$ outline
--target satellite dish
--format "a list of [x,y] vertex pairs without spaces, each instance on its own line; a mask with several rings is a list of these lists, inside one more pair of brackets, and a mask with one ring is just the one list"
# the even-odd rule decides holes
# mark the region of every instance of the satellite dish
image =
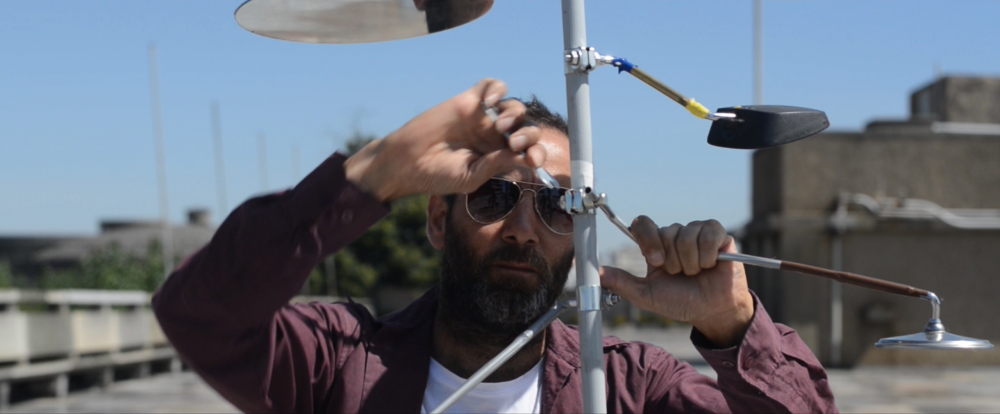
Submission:
[[311,43],[335,43],[340,44],[377,42],[410,38],[442,31],[459,26],[479,18],[490,10],[494,0],[249,0],[241,5],[235,12],[237,23],[246,30],[262,36],[289,41]]

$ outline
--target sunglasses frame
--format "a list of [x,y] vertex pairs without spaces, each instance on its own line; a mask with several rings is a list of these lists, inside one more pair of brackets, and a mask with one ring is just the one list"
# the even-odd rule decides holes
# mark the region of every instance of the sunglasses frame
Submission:
[[[524,188],[520,185],[525,185],[537,187],[542,187],[542,189],[549,189],[544,184],[518,181],[496,177],[489,179],[511,183],[519,190],[517,199],[513,204],[514,207],[505,213],[498,219],[491,221],[483,221],[475,217],[471,212],[469,208],[469,195],[472,193],[464,193],[466,212],[472,220],[480,224],[486,225],[500,222],[510,215],[517,207],[521,200],[524,192],[529,191],[533,192],[533,208],[539,219],[547,229],[555,234],[565,236],[573,234],[572,230],[566,233],[556,231],[543,217],[538,205],[539,201],[538,189],[530,188]],[[560,187],[552,190],[561,190],[564,195],[569,189]],[[572,215],[564,212],[569,217],[571,224],[573,220]],[[483,186],[487,185],[489,181],[483,184]]]

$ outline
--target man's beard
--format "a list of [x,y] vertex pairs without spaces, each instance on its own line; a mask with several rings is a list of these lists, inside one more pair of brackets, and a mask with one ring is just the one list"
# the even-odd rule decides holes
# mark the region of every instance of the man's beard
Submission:
[[[508,244],[477,258],[449,223],[445,236],[442,267],[439,318],[448,328],[454,338],[468,344],[496,344],[509,342],[554,305],[566,282],[573,257],[572,249],[552,265],[533,247]],[[524,287],[521,280],[493,280],[491,273],[495,265],[502,262],[527,265],[538,274],[538,282],[536,287]]]

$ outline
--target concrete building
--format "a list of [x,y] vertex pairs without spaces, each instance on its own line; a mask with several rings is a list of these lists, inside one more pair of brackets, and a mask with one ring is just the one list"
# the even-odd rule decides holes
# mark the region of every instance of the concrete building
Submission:
[[[942,320],[950,332],[1000,343],[1000,306],[996,296],[1000,289],[1000,177],[1000,78],[942,77],[912,94],[910,120],[872,122],[862,132],[828,132],[780,147],[756,151],[753,155],[752,221],[739,233],[744,252],[873,276],[933,291],[942,298]],[[799,274],[748,267],[751,286],[776,320],[793,326],[825,364],[845,366],[860,364],[963,364],[1000,363],[1000,353],[993,351],[877,351],[872,345],[880,338],[920,332],[932,312],[926,301],[847,286],[834,287],[832,282]]]
[[[100,232],[93,236],[20,236],[14,235],[0,236],[0,262],[6,263],[15,276],[33,286],[46,268],[59,269],[71,268],[77,266],[93,251],[115,244],[127,254],[141,258],[146,256],[150,243],[161,239],[161,225],[159,221],[123,220],[101,220],[100,225]],[[173,252],[176,258],[183,259],[210,241],[216,229],[211,223],[208,211],[203,209],[190,209],[188,213],[188,220],[185,224],[171,226]]]

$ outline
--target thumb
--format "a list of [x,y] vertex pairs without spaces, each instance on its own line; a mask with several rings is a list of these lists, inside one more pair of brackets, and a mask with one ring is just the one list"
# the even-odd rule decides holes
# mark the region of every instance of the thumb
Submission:
[[478,158],[469,165],[468,173],[470,184],[476,184],[477,187],[492,177],[509,169],[511,165],[515,164],[519,161],[523,162],[523,156],[508,149],[499,149],[490,152]]
[[645,279],[637,277],[624,270],[618,268],[606,266],[601,266],[599,271],[601,286],[616,293],[628,301],[633,302],[640,296],[645,289]]

